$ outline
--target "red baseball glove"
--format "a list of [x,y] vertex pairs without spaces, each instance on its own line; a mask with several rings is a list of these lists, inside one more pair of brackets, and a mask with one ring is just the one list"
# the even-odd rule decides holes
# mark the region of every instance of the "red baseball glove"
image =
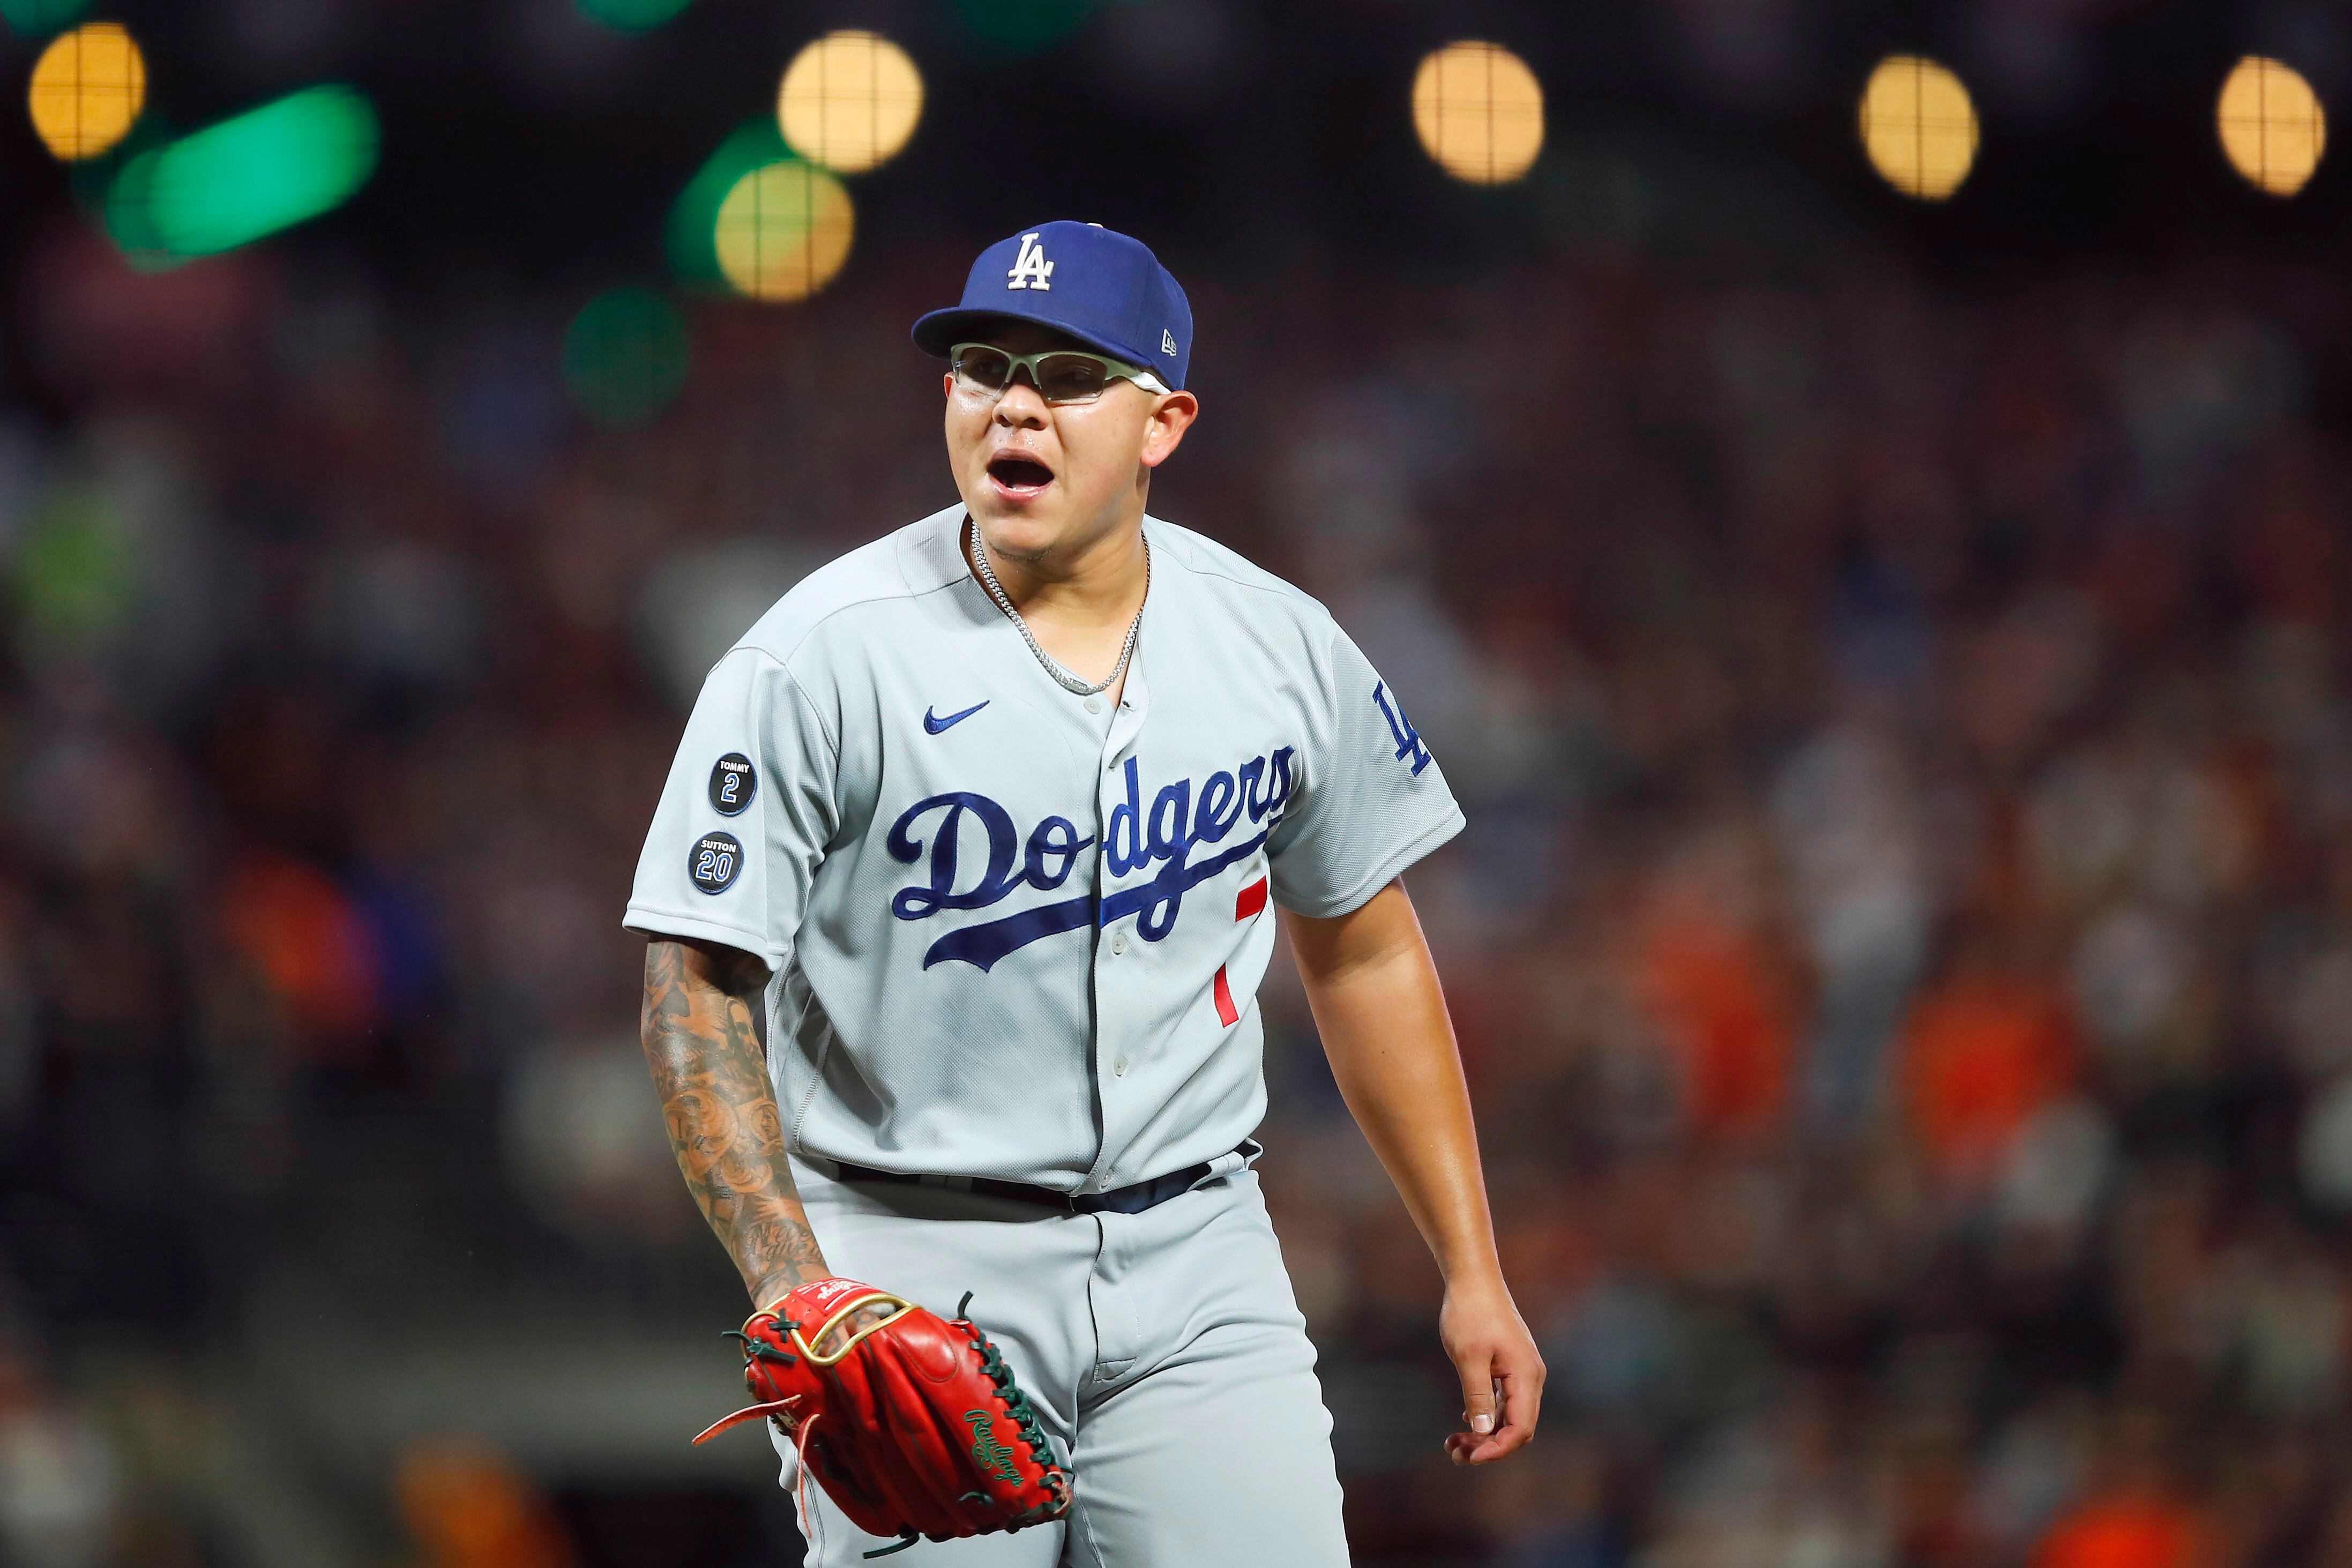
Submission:
[[1055,1461],[1034,1410],[992,1343],[963,1314],[970,1294],[952,1321],[876,1288],[837,1277],[803,1286],[749,1319],[738,1335],[744,1343],[746,1384],[758,1403],[722,1418],[694,1439],[697,1444],[740,1422],[767,1416],[794,1438],[804,1474],[813,1474],[854,1523],[870,1535],[900,1537],[898,1544],[865,1554],[878,1557],[915,1544],[919,1535],[939,1541],[1020,1529],[1062,1517],[1070,1501],[1070,1476]]

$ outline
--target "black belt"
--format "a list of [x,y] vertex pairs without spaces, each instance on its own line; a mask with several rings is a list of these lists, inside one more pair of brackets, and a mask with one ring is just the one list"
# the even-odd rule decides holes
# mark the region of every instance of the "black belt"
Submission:
[[[1213,1163],[1205,1162],[1144,1182],[1097,1194],[1069,1194],[1039,1185],[986,1177],[940,1177],[889,1172],[835,1160],[833,1163],[838,1179],[849,1183],[929,1186],[1022,1202],[1073,1213],[1140,1213],[1188,1191],[1210,1173]],[[1234,1152],[1251,1149],[1254,1141],[1244,1140]]]

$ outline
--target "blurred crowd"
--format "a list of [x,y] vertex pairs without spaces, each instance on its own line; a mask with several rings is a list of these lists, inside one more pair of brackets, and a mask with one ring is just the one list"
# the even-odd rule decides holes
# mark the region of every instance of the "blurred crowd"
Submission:
[[[1326,599],[1409,703],[1472,825],[1408,880],[1439,953],[1475,1093],[1507,1267],[1552,1368],[1542,1439],[1517,1462],[1464,1475],[1439,1450],[1457,1404],[1435,1342],[1436,1273],[1333,1089],[1286,965],[1268,982],[1268,1197],[1319,1347],[1361,1563],[1527,1568],[2329,1568],[2352,1563],[2346,1234],[2352,1218],[2352,732],[2340,288],[2292,262],[2150,260],[1956,279],[1865,248],[1701,260],[1594,243],[1539,261],[1363,274],[1301,259],[1177,262],[1193,288],[1204,419],[1155,486],[1153,510],[1235,545]],[[835,291],[791,310],[698,302],[684,397],[637,427],[598,427],[566,404],[558,361],[572,294],[478,279],[446,296],[397,294],[331,251],[244,255],[142,275],[72,225],[29,245],[0,450],[0,1559],[40,1568],[248,1562],[270,1530],[236,1511],[273,1450],[367,1419],[370,1358],[393,1339],[457,1365],[504,1315],[626,1342],[724,1324],[737,1289],[674,1175],[635,1040],[639,956],[619,909],[684,710],[709,661],[809,566],[952,499],[912,315],[952,291],[965,252],[856,258]],[[354,1516],[364,1559],[480,1568],[792,1561],[790,1529],[768,1519],[723,1551],[604,1527],[577,1477],[497,1430],[481,1384],[311,1495]],[[274,1346],[317,1346],[285,1397],[254,1406]]]

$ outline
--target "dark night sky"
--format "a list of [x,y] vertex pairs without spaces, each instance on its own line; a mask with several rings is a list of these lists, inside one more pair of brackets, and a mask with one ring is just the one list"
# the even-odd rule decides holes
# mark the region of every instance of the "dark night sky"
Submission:
[[[2091,252],[2240,244],[2328,255],[2340,244],[2343,175],[2331,163],[2292,205],[2249,192],[2221,162],[2212,132],[2212,95],[2232,61],[2252,48],[2285,55],[2329,94],[2345,77],[2344,13],[2317,0],[1985,0],[1967,5],[1748,0],[1538,4],[1512,0],[1017,0],[1031,10],[1072,7],[1068,37],[1025,53],[992,44],[968,19],[1005,0],[699,0],[674,25],[638,38],[604,34],[556,0],[124,0],[91,12],[127,22],[149,51],[152,116],[186,129],[312,80],[356,81],[378,101],[387,137],[381,169],[358,201],[296,242],[362,250],[393,283],[430,289],[457,276],[562,287],[660,270],[660,224],[678,188],[729,129],[766,110],[781,68],[801,43],[835,26],[870,26],[901,41],[926,72],[931,96],[916,139],[894,164],[854,182],[865,254],[924,241],[963,246],[1048,216],[1081,216],[1150,235],[1176,260],[1453,268],[1538,251],[1589,226],[1613,170],[1636,169],[1652,205],[1766,247],[1858,234],[1960,277]],[[1406,114],[1407,82],[1422,52],[1460,37],[1489,37],[1523,53],[1546,84],[1550,140],[1529,180],[1499,192],[1454,186],[1418,153]],[[1975,174],[1948,209],[1907,204],[1878,184],[1856,149],[1852,105],[1873,60],[1895,48],[1943,58],[1976,87],[1986,142]],[[0,194],[19,244],[70,204],[68,180],[15,114],[0,129]],[[7,75],[21,82],[34,46],[0,43]]]

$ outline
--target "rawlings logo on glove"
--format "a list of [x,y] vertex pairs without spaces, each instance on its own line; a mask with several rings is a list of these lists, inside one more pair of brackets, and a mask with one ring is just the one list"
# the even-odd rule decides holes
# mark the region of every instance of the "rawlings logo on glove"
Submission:
[[767,1417],[793,1438],[804,1476],[812,1473],[854,1523],[870,1535],[900,1537],[897,1544],[865,1555],[882,1556],[917,1543],[1015,1530],[1063,1517],[1070,1501],[1070,1476],[1055,1459],[1034,1407],[989,1340],[963,1315],[969,1294],[952,1321],[876,1288],[835,1277],[803,1286],[749,1319],[737,1336],[744,1344],[746,1384],[757,1402],[721,1419],[693,1439],[697,1444],[743,1421]]
[[971,1448],[973,1458],[985,1470],[1001,1476],[1005,1480],[1017,1483],[1021,1478],[1012,1452],[995,1440],[992,1413],[983,1410],[966,1411],[964,1418],[971,1426],[973,1438]]

